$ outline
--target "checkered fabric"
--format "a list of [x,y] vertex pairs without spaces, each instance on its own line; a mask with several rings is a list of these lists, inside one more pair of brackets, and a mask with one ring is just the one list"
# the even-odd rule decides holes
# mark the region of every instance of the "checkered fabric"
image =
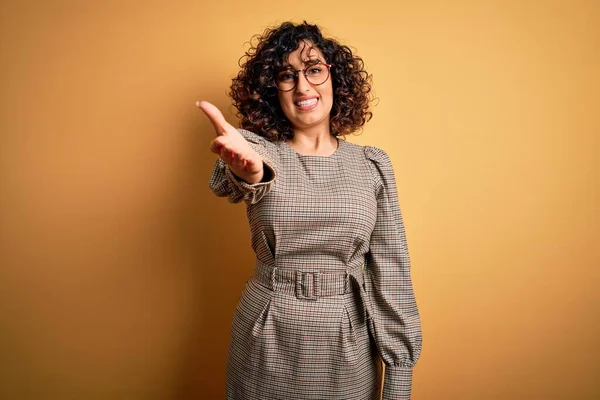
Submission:
[[257,258],[256,272],[247,282],[233,318],[227,370],[227,400],[310,399],[371,400],[381,397],[382,361],[386,364],[383,399],[410,399],[412,370],[421,353],[421,327],[410,276],[410,263],[391,161],[385,152],[375,147],[356,145],[340,139],[338,149],[330,156],[301,155],[284,142],[271,142],[251,132],[239,129],[241,133],[262,157],[271,180],[250,185],[236,178],[221,159],[217,160],[209,184],[214,193],[234,203],[245,201],[251,233],[251,243]]

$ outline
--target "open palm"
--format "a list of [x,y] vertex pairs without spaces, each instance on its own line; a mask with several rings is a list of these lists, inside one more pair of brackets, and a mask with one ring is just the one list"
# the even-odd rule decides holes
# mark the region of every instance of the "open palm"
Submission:
[[260,155],[253,149],[245,138],[241,135],[239,131],[226,121],[223,115],[217,107],[210,103],[205,101],[200,101],[196,104],[206,115],[214,126],[217,137],[210,143],[210,150],[221,158],[229,167],[234,174],[249,183],[255,183],[261,180],[263,176],[263,161]]

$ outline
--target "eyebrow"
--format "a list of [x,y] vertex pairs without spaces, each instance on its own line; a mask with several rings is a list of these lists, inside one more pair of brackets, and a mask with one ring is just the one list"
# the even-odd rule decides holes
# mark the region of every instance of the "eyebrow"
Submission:
[[[302,60],[303,65],[310,65],[318,63],[323,63],[323,61],[318,57],[310,59]],[[282,68],[282,70],[286,70],[291,69],[295,71],[297,71],[295,68],[295,67],[288,63],[287,65],[283,65]]]

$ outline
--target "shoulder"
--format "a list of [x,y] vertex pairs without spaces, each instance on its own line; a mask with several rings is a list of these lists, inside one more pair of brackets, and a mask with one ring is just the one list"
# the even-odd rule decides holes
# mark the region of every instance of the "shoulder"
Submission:
[[366,161],[373,173],[380,173],[383,171],[387,171],[392,169],[392,165],[391,160],[387,152],[380,148],[375,146],[356,144],[344,140],[348,155],[350,153],[355,160],[358,158]]
[[265,144],[263,143],[268,141],[263,137],[251,131],[245,129],[239,128],[238,127],[238,132],[247,140],[253,143],[260,144]]
[[382,149],[378,147],[372,146],[364,146],[363,149],[366,158],[374,164],[380,166],[391,167],[391,160],[387,152]]
[[359,155],[364,158],[365,158],[373,163],[389,163],[390,159],[387,153],[383,150],[377,147],[373,146],[356,144],[345,140],[346,146],[350,151],[351,153]]
[[251,131],[241,128],[237,128],[238,132],[252,145],[252,147],[260,153],[263,152],[262,156],[267,156],[272,159],[278,151],[278,142],[272,142],[268,139]]
[[387,152],[378,147],[372,146],[364,146],[363,150],[371,171],[371,176],[377,189],[381,189],[382,187],[393,188],[395,187],[395,175],[391,160]]
[[362,145],[354,143],[344,140],[346,146],[352,153],[356,153],[361,155],[365,158],[372,162],[377,163],[389,163],[390,159],[387,153],[382,149],[378,147],[369,145]]

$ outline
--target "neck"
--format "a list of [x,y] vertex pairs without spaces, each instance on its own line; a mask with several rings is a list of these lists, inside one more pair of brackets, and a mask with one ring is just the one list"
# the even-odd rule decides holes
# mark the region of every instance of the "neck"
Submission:
[[330,133],[329,129],[323,130],[312,130],[294,129],[294,138],[288,140],[288,144],[294,149],[300,153],[310,155],[329,155],[336,151],[338,144],[337,139]]

